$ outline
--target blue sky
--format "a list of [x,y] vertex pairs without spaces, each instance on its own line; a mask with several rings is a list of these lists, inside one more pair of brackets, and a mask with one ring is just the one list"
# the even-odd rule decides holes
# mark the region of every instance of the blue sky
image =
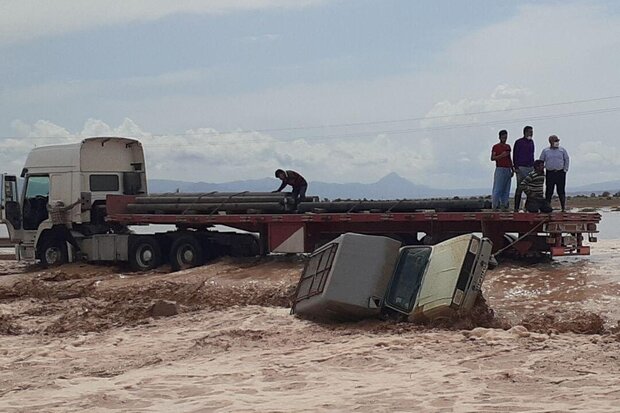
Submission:
[[[617,139],[619,98],[594,100],[620,95],[620,6],[615,2],[430,1],[364,0],[178,0],[88,1],[9,0],[0,4],[0,79],[0,164],[15,172],[33,145],[70,141],[97,134],[134,136],[144,141],[152,177],[219,182],[268,176],[277,166],[300,170],[307,178],[333,182],[374,181],[393,171],[413,181],[440,187],[480,187],[490,182],[493,166],[488,158],[499,129],[508,129],[512,143],[526,123],[534,125],[538,151],[542,150],[549,134],[557,134],[575,159],[569,180],[576,184],[619,179],[620,143]],[[539,107],[544,105],[586,100],[586,102]]]

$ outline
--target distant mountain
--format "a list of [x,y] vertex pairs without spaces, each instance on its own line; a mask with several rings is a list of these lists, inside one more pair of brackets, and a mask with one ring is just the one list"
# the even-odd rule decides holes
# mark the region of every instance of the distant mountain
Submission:
[[[308,194],[330,199],[401,199],[406,198],[410,199],[440,197],[454,197],[485,196],[490,194],[491,181],[488,188],[448,189],[437,189],[422,185],[416,184],[394,173],[390,173],[375,183],[330,183],[318,181],[310,181]],[[156,179],[149,180],[149,193],[175,192],[207,192],[218,191],[222,192],[263,191],[271,191],[277,189],[281,181],[274,178],[265,178],[261,179],[236,181],[225,183],[190,182]],[[567,188],[567,192],[571,195],[597,193],[597,195],[607,190],[613,194],[620,191],[620,181],[605,182]],[[514,184],[512,189],[514,193]]]
[[337,183],[315,182],[310,183],[309,193],[320,196],[321,198],[338,199],[358,199],[362,198],[373,199],[388,199],[419,198],[437,196],[442,196],[442,192],[426,186],[416,184],[402,177],[395,173],[391,173],[374,183],[367,184],[359,183],[347,183],[341,184]]
[[[362,183],[329,183],[317,181],[310,182],[308,194],[330,199],[392,199],[464,196],[485,195],[489,193],[489,189],[460,189],[456,190],[436,189],[422,185],[416,184],[394,173],[390,173],[375,183],[366,184]],[[274,178],[265,178],[261,179],[237,181],[225,183],[190,182],[156,179],[149,180],[149,193],[182,192],[206,192],[219,191],[223,192],[250,191],[271,191],[277,189],[281,181]]]
[[607,191],[613,194],[620,191],[620,180],[616,180],[614,181],[610,181],[592,184],[571,188],[567,188],[567,191],[573,193],[589,193],[593,192],[597,193]]

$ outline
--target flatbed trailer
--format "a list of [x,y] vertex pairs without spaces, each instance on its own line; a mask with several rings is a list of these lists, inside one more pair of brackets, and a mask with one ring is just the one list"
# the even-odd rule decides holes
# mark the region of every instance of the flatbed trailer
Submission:
[[259,234],[261,254],[273,252],[292,253],[312,252],[315,248],[347,232],[390,236],[408,244],[426,243],[435,244],[456,235],[468,233],[481,233],[493,242],[494,253],[501,252],[521,257],[536,256],[590,255],[590,247],[583,244],[586,237],[591,242],[596,241],[597,226],[602,216],[597,213],[519,213],[490,211],[470,212],[438,212],[432,211],[416,212],[294,213],[272,214],[229,214],[222,212],[207,214],[130,213],[127,205],[135,203],[136,197],[129,195],[108,195],[106,202],[107,213],[106,222],[125,226],[134,225],[163,224],[174,225],[180,229],[207,230],[215,225],[222,225],[240,230]]

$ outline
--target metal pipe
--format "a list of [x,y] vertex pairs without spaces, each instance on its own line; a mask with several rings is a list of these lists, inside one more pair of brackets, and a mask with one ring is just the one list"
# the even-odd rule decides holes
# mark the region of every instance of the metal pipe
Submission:
[[127,210],[129,213],[144,214],[153,213],[182,214],[190,212],[203,213],[213,213],[218,211],[227,212],[246,212],[250,210],[256,210],[264,212],[281,213],[286,210],[282,204],[275,202],[262,202],[260,203],[207,203],[185,204],[176,204],[172,203],[164,204],[127,204]]
[[214,192],[188,193],[154,193],[150,196],[167,197],[229,197],[262,196],[267,196],[282,197],[289,196],[292,194],[289,192],[267,192],[269,191],[261,192],[240,191],[238,192],[226,192],[212,191]]
[[293,203],[293,197],[269,196],[260,196],[228,197],[213,196],[205,197],[192,197],[188,196],[178,197],[156,196],[144,196],[135,198],[135,204],[181,204],[204,203],[221,203],[236,202],[251,203],[255,202],[259,203],[264,202],[268,202]]
[[298,212],[327,212],[338,213],[363,211],[384,212],[388,211],[395,212],[412,212],[418,210],[432,210],[444,212],[463,212],[478,211],[482,209],[489,208],[488,201],[480,200],[405,200],[401,201],[348,201],[320,202],[300,203],[298,207]]

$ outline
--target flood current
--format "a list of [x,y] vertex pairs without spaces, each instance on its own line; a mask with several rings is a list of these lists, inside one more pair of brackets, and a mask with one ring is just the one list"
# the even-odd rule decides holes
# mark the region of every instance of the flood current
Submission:
[[599,226],[598,242],[591,243],[591,256],[556,257],[552,261],[531,263],[517,262],[502,262],[498,268],[488,272],[484,285],[484,292],[489,304],[499,316],[504,317],[512,324],[518,323],[524,319],[545,315],[549,317],[564,318],[580,313],[588,313],[600,315],[608,327],[615,325],[620,319],[620,212],[602,211],[602,220]]
[[[620,321],[620,211],[601,211],[602,220],[599,226],[598,242],[591,243],[591,256],[558,257],[546,262],[521,262],[501,261],[499,267],[488,272],[483,288],[488,303],[498,317],[505,319],[510,324],[520,323],[525,320],[542,316],[552,318],[572,317],[576,314],[594,314],[602,317],[607,327],[614,327]],[[7,237],[6,228],[0,225],[0,238]]]

